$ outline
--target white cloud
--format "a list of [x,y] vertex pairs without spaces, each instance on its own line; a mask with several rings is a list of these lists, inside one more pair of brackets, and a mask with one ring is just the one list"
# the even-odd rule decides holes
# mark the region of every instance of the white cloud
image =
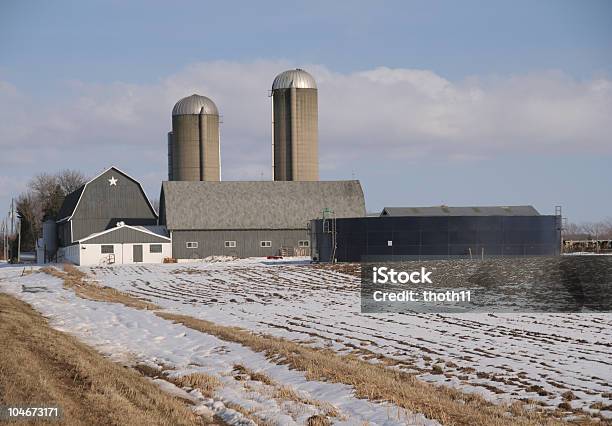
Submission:
[[[343,177],[349,177],[353,163],[366,162],[375,156],[406,162],[433,156],[451,161],[477,161],[493,156],[521,153],[527,155],[546,152],[610,154],[612,149],[609,139],[612,129],[612,81],[607,78],[577,80],[561,72],[554,71],[502,77],[474,77],[461,81],[450,81],[431,71],[425,70],[379,68],[346,74],[334,72],[321,65],[305,66],[316,78],[319,88],[320,168],[332,176],[334,170],[343,170]],[[246,63],[218,61],[194,64],[154,84],[70,82],[63,97],[42,99],[0,80],[0,148],[4,153],[0,160],[4,176],[11,175],[11,170],[28,166],[27,177],[41,169],[53,170],[66,167],[80,168],[91,174],[106,165],[117,164],[153,180],[155,175],[164,178],[166,171],[166,134],[171,125],[171,108],[179,98],[196,92],[213,98],[223,115],[222,134],[223,177],[227,179],[259,179],[270,175],[270,101],[267,94],[276,73],[295,65],[288,62],[264,60]]]

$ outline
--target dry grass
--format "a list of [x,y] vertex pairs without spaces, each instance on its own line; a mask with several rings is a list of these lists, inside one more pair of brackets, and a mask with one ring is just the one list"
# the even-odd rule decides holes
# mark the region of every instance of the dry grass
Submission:
[[76,338],[52,329],[43,317],[26,304],[10,296],[0,293],[0,404],[53,404],[62,408],[64,415],[64,424],[87,425],[97,424],[116,425],[190,425],[203,424],[203,420],[193,414],[183,401],[168,395],[135,371],[125,368],[106,359],[91,348],[79,342]]
[[340,414],[337,408],[330,403],[310,398],[306,398],[299,394],[295,389],[290,386],[282,385],[276,382],[264,373],[256,372],[240,364],[234,365],[234,370],[240,377],[244,377],[248,379],[266,384],[272,388],[272,397],[279,401],[290,401],[305,405],[315,406],[323,411],[324,415],[318,417],[327,418],[324,416],[333,417],[339,417]]
[[467,394],[447,387],[440,387],[419,381],[412,375],[388,369],[383,366],[368,363],[354,356],[344,356],[327,349],[312,348],[279,338],[263,335],[255,335],[240,328],[217,325],[211,322],[186,316],[162,312],[156,312],[161,317],[218,337],[224,340],[240,343],[258,352],[262,352],[279,362],[306,373],[306,377],[311,380],[320,380],[351,385],[355,390],[357,396],[374,401],[387,401],[412,412],[421,413],[444,424],[471,425],[533,425],[562,423],[550,418],[546,418],[544,413],[530,413],[515,405],[511,410],[513,418],[506,417],[510,409],[489,403],[480,396]]
[[65,288],[73,290],[77,295],[83,298],[96,301],[120,303],[133,308],[147,310],[159,309],[159,307],[151,303],[132,297],[113,288],[98,285],[86,282],[86,274],[69,264],[63,264],[64,272],[52,267],[45,267],[40,269],[40,271],[61,279]]
[[274,385],[273,381],[270,377],[263,373],[256,372],[240,364],[236,364],[233,366],[233,370],[240,375],[248,376],[249,380],[257,381],[261,382],[267,385]]
[[306,426],[330,426],[331,422],[325,417],[320,415],[316,415],[312,416],[307,419]]
[[[328,349],[313,348],[280,338],[266,335],[256,335],[246,330],[236,327],[223,326],[208,321],[157,310],[156,315],[204,333],[210,334],[224,340],[241,344],[255,351],[264,353],[275,362],[287,365],[291,368],[305,372],[307,379],[347,384],[353,387],[357,397],[375,401],[387,401],[413,413],[421,413],[446,425],[548,425],[564,423],[547,412],[526,410],[522,404],[515,403],[509,406],[502,406],[490,403],[478,395],[464,393],[458,390],[442,386],[437,386],[420,381],[413,375],[387,368],[383,365],[371,364],[354,355],[342,355]],[[95,300],[116,301],[138,309],[156,309],[155,305],[148,303],[118,291],[90,284],[84,282],[82,273],[74,268],[67,268],[63,278],[69,282],[67,286],[73,288],[81,296]],[[585,419],[579,424],[602,424],[593,420]]]
[[360,279],[361,275],[361,265],[358,263],[335,263],[337,264],[329,263],[315,263],[310,266],[318,269],[322,269],[341,273],[354,276]]
[[320,409],[323,413],[323,415],[318,415],[317,418],[322,417],[322,418],[333,417],[340,417],[340,413],[336,407],[330,403],[322,401],[304,397],[297,393],[293,387],[277,385],[272,396],[277,400],[282,401],[291,401],[306,405],[311,405]]
[[221,386],[221,382],[217,377],[203,373],[194,373],[177,377],[166,377],[165,379],[180,387],[188,387],[198,389],[205,397],[211,398],[215,390]]

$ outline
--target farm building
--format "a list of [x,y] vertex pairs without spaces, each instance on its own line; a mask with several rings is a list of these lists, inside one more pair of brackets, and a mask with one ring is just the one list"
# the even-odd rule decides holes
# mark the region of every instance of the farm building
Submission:
[[554,215],[541,215],[532,206],[494,207],[441,207],[428,207],[385,208],[379,217],[323,219],[314,220],[311,225],[311,244],[313,248],[313,257],[325,262],[334,260],[357,262],[366,257],[387,260],[405,258],[433,258],[529,255],[558,255],[560,251],[561,217]]
[[[56,223],[59,249],[59,255],[78,264],[83,260],[96,263],[119,263],[122,259],[126,262],[143,262],[153,258],[156,262],[158,256],[149,256],[145,251],[149,243],[165,244],[170,242],[163,236],[141,227],[157,225],[157,215],[139,182],[115,167],[111,167],[89,181],[66,197],[59,212],[59,219]],[[133,250],[128,257],[124,252],[129,249]],[[111,244],[115,248],[116,252],[109,252]],[[78,254],[74,253],[80,245]]]
[[145,263],[162,263],[165,258],[170,258],[172,249],[170,237],[165,236],[165,229],[154,226],[147,227],[141,226],[129,226],[120,222],[117,226],[84,238],[65,248],[65,259],[77,265],[120,264]]
[[272,181],[228,182],[169,181],[162,183],[160,199],[160,224],[166,227],[171,236],[173,257],[180,259],[194,259],[217,255],[248,257],[276,255],[310,255],[309,224],[311,220],[322,216],[324,209],[333,209],[338,217],[365,217],[365,201],[359,181],[326,181],[322,182]]

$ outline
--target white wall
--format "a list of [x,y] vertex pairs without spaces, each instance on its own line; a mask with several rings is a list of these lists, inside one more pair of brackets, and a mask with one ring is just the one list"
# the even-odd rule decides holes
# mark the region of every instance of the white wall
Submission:
[[[162,243],[162,253],[150,253],[150,245],[157,243],[127,244],[113,244],[114,248],[114,252],[115,264],[133,264],[133,245],[143,245],[143,263],[162,263],[164,258],[168,257],[172,257],[172,245],[169,241],[168,243]],[[80,247],[80,265],[90,265],[109,264],[109,254],[101,254],[101,244],[89,244],[83,243]]]

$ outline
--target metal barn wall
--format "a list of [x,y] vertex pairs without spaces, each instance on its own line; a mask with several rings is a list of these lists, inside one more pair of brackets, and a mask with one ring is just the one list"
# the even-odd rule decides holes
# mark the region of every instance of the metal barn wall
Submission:
[[[72,220],[72,242],[114,226],[121,220],[130,225],[155,225],[157,221],[156,215],[152,210],[146,197],[138,183],[111,169],[88,183],[82,195]],[[66,238],[70,231],[70,223],[61,224],[60,237]],[[116,185],[111,186],[109,180],[112,176],[117,180]],[[65,245],[71,242],[66,240]]]
[[[306,229],[300,230],[206,230],[172,231],[173,257],[179,259],[200,259],[205,257],[222,255],[240,257],[256,257],[274,255],[278,255],[281,247],[298,247],[298,240],[309,240],[309,235]],[[186,242],[198,242],[198,249],[186,249]],[[236,241],[236,248],[228,248],[224,246],[225,241]],[[265,248],[260,246],[260,241],[271,241],[271,247]]]
[[294,180],[299,181],[319,181],[318,158],[318,98],[317,89],[299,89],[291,88],[273,90],[274,152],[274,179],[280,181]]
[[62,222],[57,225],[57,233],[59,246],[66,246],[72,243],[71,236],[71,231],[70,229],[71,225],[69,221],[67,222]]
[[[473,257],[488,256],[534,255],[558,255],[560,251],[560,216],[485,216],[481,217],[469,216],[454,216],[450,217],[377,217],[336,219],[336,237],[337,241],[336,258],[340,261],[359,262],[362,256],[378,256],[391,258],[397,256],[442,257],[469,256],[471,250]],[[323,220],[311,221],[313,255],[323,262],[331,260],[332,244],[331,232],[323,232]]]
[[171,154],[172,164],[172,180],[185,181],[220,181],[219,136],[219,116],[209,114],[187,114],[185,115],[173,115],[172,120],[172,150]]

